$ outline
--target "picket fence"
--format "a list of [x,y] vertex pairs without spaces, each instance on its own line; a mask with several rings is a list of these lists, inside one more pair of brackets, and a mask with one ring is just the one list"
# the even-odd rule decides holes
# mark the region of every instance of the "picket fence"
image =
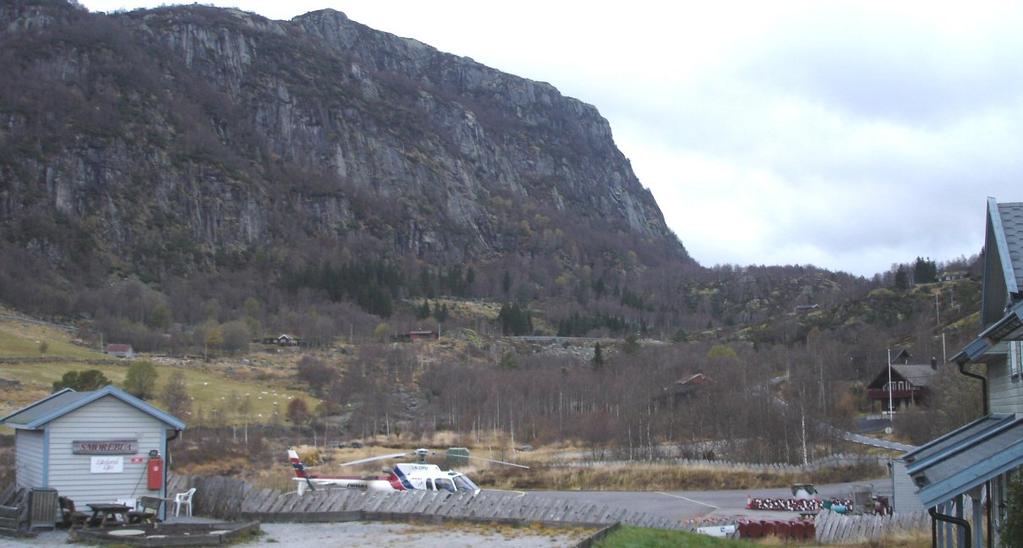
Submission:
[[666,518],[641,512],[576,501],[527,499],[518,493],[485,491],[476,496],[427,491],[390,492],[366,492],[355,489],[341,489],[308,491],[302,496],[277,490],[255,488],[243,481],[227,477],[174,476],[170,482],[169,490],[180,492],[194,486],[197,490],[193,499],[194,513],[227,520],[289,521],[308,522],[316,521],[411,520],[527,523],[555,526],[603,527],[616,523],[671,530],[691,530],[692,526]]
[[888,516],[870,515],[844,515],[822,509],[814,519],[816,541],[823,544],[844,544],[865,543],[900,534],[918,533],[930,529],[930,517],[926,512],[896,513]]

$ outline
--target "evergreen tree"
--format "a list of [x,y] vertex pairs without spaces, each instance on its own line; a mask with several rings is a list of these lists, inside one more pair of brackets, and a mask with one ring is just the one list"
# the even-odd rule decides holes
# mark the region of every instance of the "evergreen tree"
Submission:
[[896,272],[894,281],[894,285],[896,290],[904,291],[909,288],[909,284],[908,275],[905,268],[901,265]]
[[598,370],[602,369],[604,362],[602,347],[598,341],[594,346],[594,355],[592,361],[592,365],[594,370]]
[[435,305],[433,315],[437,322],[445,322],[448,318],[449,314],[447,306],[444,302],[440,307]]
[[517,303],[507,304],[506,302],[502,307],[498,315],[498,321],[501,326],[502,334],[519,336],[528,334],[532,332],[532,325],[531,316],[529,312],[520,308]]
[[425,319],[431,316],[431,311],[428,300],[424,299],[421,307],[417,308],[416,313],[417,319]]
[[937,266],[935,262],[929,259],[924,259],[920,257],[917,257],[914,266],[914,283],[933,283],[937,281]]
[[502,289],[503,293],[507,296],[511,289],[512,283],[512,279],[510,273],[506,270],[503,275],[502,282]]

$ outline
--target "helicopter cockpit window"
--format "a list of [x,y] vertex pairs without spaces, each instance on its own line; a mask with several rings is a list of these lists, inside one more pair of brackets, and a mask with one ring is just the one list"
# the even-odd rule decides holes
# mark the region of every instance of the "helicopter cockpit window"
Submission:
[[435,480],[437,490],[445,490],[454,493],[455,491],[455,487],[451,480],[444,478],[439,478]]
[[453,479],[459,491],[465,491],[473,493],[479,489],[470,479],[464,476],[454,476]]

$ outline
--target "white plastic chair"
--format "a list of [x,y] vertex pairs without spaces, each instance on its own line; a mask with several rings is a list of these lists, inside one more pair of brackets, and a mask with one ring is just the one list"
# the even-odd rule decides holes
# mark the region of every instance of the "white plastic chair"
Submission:
[[173,501],[175,505],[175,516],[178,516],[182,505],[187,505],[187,511],[186,515],[190,517],[192,516],[192,500],[193,496],[196,491],[196,487],[194,487],[183,493],[179,493],[175,494]]

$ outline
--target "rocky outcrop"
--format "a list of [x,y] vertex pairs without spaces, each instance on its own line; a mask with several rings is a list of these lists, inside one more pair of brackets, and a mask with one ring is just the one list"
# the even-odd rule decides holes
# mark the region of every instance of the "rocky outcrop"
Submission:
[[607,253],[610,244],[620,253],[643,246],[661,251],[646,255],[688,261],[684,249],[667,227],[651,194],[639,184],[626,158],[615,148],[609,125],[594,107],[560,94],[553,86],[512,76],[411,40],[370,29],[332,10],[312,12],[289,21],[273,21],[242,11],[192,5],[111,15],[92,14],[54,1],[19,1],[0,10],[0,70],[13,77],[0,86],[0,228],[8,240],[61,254],[99,254],[149,270],[205,268],[227,255],[244,254],[276,242],[372,240],[382,252],[412,255],[434,263],[489,260],[507,253],[577,251],[580,255]]

